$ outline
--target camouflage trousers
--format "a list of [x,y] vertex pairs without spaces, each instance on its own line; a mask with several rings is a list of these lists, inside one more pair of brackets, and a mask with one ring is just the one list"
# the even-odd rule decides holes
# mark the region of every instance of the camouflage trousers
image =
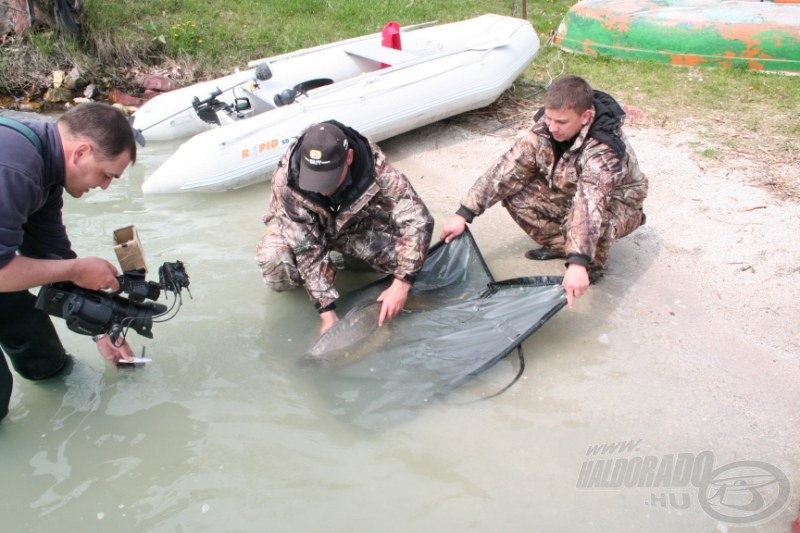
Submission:
[[297,268],[295,258],[291,248],[284,242],[269,239],[265,237],[256,245],[256,261],[260,268],[264,283],[274,291],[281,292],[302,286],[302,279]]
[[[256,245],[255,259],[261,270],[262,278],[265,284],[274,291],[281,292],[303,286],[303,279],[298,269],[295,249],[284,236],[281,227],[277,219],[267,225],[267,231],[260,241]],[[328,254],[324,253],[320,270],[322,277],[326,280],[328,285],[332,285],[335,279],[336,269]]]
[[[304,260],[311,260],[320,265],[307,270],[315,273],[320,278],[312,280],[304,280],[298,265],[298,252],[310,252],[307,245],[301,241],[293,244],[286,234],[292,234],[276,219],[269,223],[265,234],[256,246],[255,259],[261,270],[263,281],[270,289],[280,292],[304,286],[314,300],[338,297],[338,293],[333,288],[337,270],[343,267],[357,271],[374,271],[389,274],[396,268],[396,256],[392,241],[381,234],[360,237],[345,236],[341,239],[331,242],[324,248],[320,248],[313,253],[303,253]],[[329,295],[323,290],[317,292],[313,287],[328,287]],[[339,252],[342,257],[333,257],[332,252]]]
[[[528,187],[518,193],[503,200],[502,203],[513,219],[533,240],[543,247],[558,255],[565,255],[566,239],[566,227],[568,219],[568,210],[554,200],[548,187],[540,182]],[[601,234],[597,242],[595,253],[589,265],[589,269],[595,271],[603,271],[607,269],[611,246],[616,240],[629,234],[645,222],[645,217],[641,207],[634,207],[612,199],[608,202],[606,222],[601,229]]]

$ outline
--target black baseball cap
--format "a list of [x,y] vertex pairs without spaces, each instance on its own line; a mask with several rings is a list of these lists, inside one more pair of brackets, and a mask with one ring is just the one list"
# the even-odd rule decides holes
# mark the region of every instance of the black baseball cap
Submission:
[[348,140],[343,131],[337,126],[327,123],[320,123],[312,126],[306,130],[300,146],[301,163],[299,173],[299,187],[305,190],[315,192],[330,192],[335,190],[347,160],[347,153],[349,146]]

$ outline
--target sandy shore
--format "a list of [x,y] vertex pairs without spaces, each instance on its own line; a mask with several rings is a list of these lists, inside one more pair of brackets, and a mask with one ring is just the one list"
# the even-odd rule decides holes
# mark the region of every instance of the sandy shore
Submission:
[[[689,135],[677,135],[661,130],[626,127],[642,168],[650,179],[650,193],[645,205],[648,224],[615,245],[608,277],[634,292],[655,290],[680,292],[684,305],[704,314],[710,323],[718,321],[779,354],[800,354],[800,312],[797,303],[800,298],[800,239],[800,204],[758,186],[761,163],[740,159],[729,164],[697,162],[691,156],[693,140]],[[435,241],[445,220],[456,210],[460,197],[486,167],[510,145],[515,132],[505,130],[496,136],[478,135],[458,125],[438,124],[383,143],[392,161],[411,178],[436,217]],[[470,226],[488,258],[501,253],[494,265],[497,277],[561,273],[559,262],[537,263],[522,259],[524,251],[534,246],[498,204]],[[705,334],[717,335],[710,327]]]
[[[608,275],[570,310],[563,310],[525,345],[533,352],[542,341],[548,346],[530,358],[526,384],[516,386],[515,395],[530,395],[530,402],[557,397],[572,405],[562,426],[585,427],[601,443],[641,437],[655,453],[712,450],[720,464],[743,459],[770,462],[793,480],[800,478],[800,452],[795,444],[800,413],[800,305],[800,205],[762,187],[763,162],[743,160],[712,164],[692,160],[693,137],[654,129],[625,128],[651,184],[645,207],[648,224],[614,246]],[[508,147],[515,132],[500,130],[497,135],[478,134],[455,123],[440,123],[382,143],[391,160],[410,177],[436,217],[435,242],[443,224],[457,208],[459,198],[491,161]],[[472,223],[472,230],[496,278],[563,274],[562,262],[534,263],[522,257],[533,244],[498,205]],[[787,508],[773,524],[781,529],[796,513],[799,498],[796,489]]]

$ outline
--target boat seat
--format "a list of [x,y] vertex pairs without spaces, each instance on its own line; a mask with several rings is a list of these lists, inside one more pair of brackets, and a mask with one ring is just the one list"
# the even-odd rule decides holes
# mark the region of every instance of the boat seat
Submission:
[[356,43],[345,48],[345,53],[384,64],[391,65],[395,65],[413,60],[419,57],[415,54],[383,46],[370,42],[365,42],[361,43]]
[[333,79],[327,78],[316,78],[318,79],[313,79],[302,82],[294,86],[294,91],[303,94],[309,91],[329,85],[333,83]]
[[284,89],[281,93],[275,94],[273,100],[276,107],[292,104],[299,95],[308,96],[308,91],[329,85],[333,83],[333,80],[329,78],[318,78],[302,82],[296,85],[291,89]]

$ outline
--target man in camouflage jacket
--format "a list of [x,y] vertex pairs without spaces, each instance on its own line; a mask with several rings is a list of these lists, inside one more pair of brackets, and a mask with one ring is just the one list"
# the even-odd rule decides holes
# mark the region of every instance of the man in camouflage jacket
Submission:
[[525,253],[527,258],[539,260],[566,258],[567,268],[563,283],[570,306],[607,267],[611,245],[644,223],[643,202],[647,194],[648,184],[646,176],[640,171],[636,157],[621,128],[625,113],[612,97],[600,91],[593,91],[586,81],[576,76],[565,76],[554,81],[548,90],[544,107],[536,116],[537,122],[474,183],[462,200],[456,215],[444,226],[441,238],[448,242],[462,233],[466,224],[500,200],[518,225],[543,247]]
[[394,281],[377,299],[383,303],[378,325],[402,312],[408,292],[424,262],[431,239],[433,220],[427,208],[406,177],[389,163],[381,149],[353,129],[331,119],[309,127],[289,148],[274,172],[269,212],[263,219],[267,229],[256,250],[256,260],[260,267],[265,284],[279,292],[303,285],[320,314],[322,334],[337,321],[335,302],[339,295],[334,286],[336,267],[331,257],[333,250],[366,263],[372,270],[393,275]]

